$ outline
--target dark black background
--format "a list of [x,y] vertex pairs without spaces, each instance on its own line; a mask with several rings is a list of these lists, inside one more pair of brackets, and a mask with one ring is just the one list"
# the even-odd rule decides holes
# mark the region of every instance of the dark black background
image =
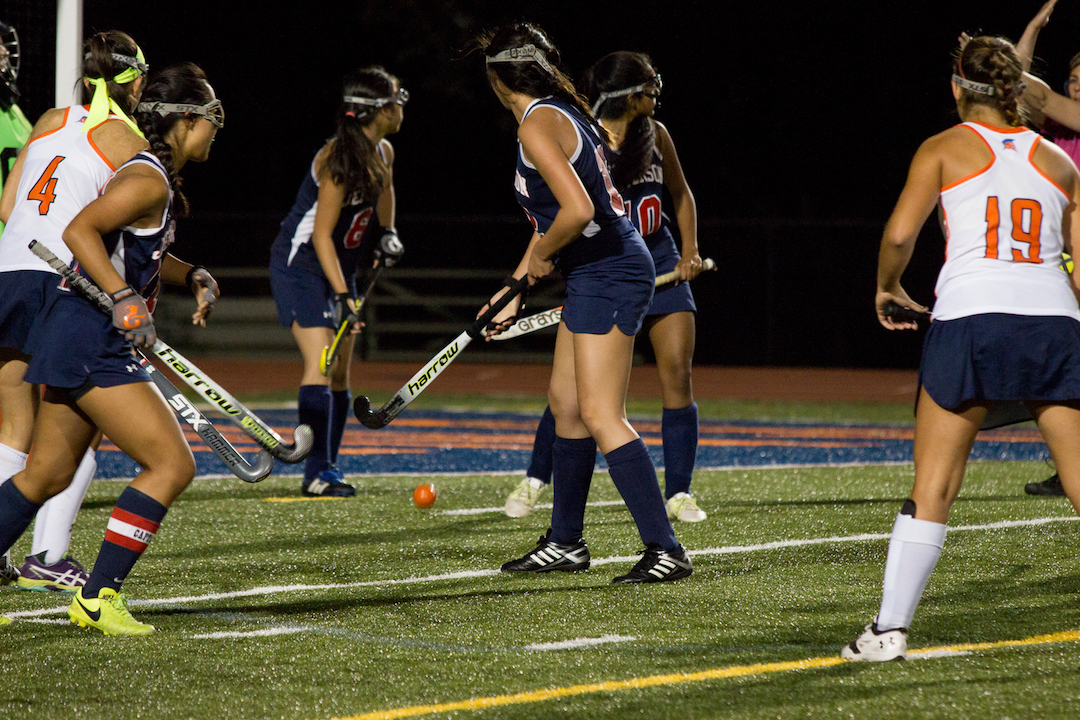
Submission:
[[[960,30],[1019,37],[1039,2],[719,2],[421,1],[270,3],[224,2],[140,3],[91,0],[85,3],[85,31],[121,28],[137,39],[153,68],[188,59],[202,65],[227,110],[227,127],[219,133],[209,162],[182,172],[194,215],[183,227],[177,254],[214,266],[265,266],[272,238],[314,153],[330,133],[345,71],[378,62],[400,77],[412,97],[395,144],[399,225],[411,267],[511,267],[520,255],[530,232],[512,196],[515,122],[489,91],[478,55],[466,51],[479,30],[509,19],[530,19],[548,30],[573,77],[607,52],[624,48],[650,53],[665,79],[658,119],[668,124],[699,206],[701,254],[716,258],[723,270],[699,281],[698,363],[915,366],[920,337],[886,332],[876,325],[871,306],[879,234],[903,183],[911,156],[922,140],[957,121],[949,89],[950,56]],[[24,109],[31,119],[52,104],[52,55],[32,55],[34,40],[54,31],[53,2],[3,4],[0,15],[25,23]],[[1038,45],[1035,71],[1059,88],[1070,58],[1080,47],[1072,31],[1080,25],[1080,2],[1063,0]],[[924,232],[905,283],[912,295],[929,305],[944,243],[933,221]]]

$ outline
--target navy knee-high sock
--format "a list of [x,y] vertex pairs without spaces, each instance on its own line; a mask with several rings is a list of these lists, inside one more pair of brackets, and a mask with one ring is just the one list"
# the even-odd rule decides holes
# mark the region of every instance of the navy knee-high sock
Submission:
[[549,484],[552,476],[553,448],[556,436],[554,417],[549,406],[545,410],[536,432],[530,463],[527,472],[528,477],[537,479]]
[[331,463],[330,438],[331,404],[331,393],[328,386],[320,385],[303,385],[299,387],[298,400],[298,419],[300,423],[309,425],[313,432],[313,444],[311,453],[305,461],[304,479],[309,480],[316,477],[321,472],[330,468]]
[[10,479],[0,483],[0,556],[10,549],[32,522],[41,505],[34,503],[26,498]]
[[570,439],[555,436],[552,451],[553,483],[553,506],[550,539],[554,542],[565,544],[576,542],[582,538],[584,522],[584,513],[596,459],[596,443],[592,438]]
[[121,585],[156,534],[167,512],[167,507],[142,492],[129,486],[123,490],[116,503],[109,520],[102,545],[90,575],[83,589],[83,598],[97,598],[101,589],[107,587],[119,591]]
[[642,440],[638,438],[606,454],[610,474],[620,494],[631,513],[643,542],[647,546],[654,543],[669,551],[679,546],[668,518],[663,497],[660,490],[655,470],[648,452]]
[[347,390],[331,391],[331,415],[329,441],[330,454],[329,459],[332,465],[336,463],[350,409],[351,397],[351,391]]
[[689,492],[696,455],[699,434],[698,411],[696,402],[686,407],[679,409],[664,409],[662,419],[662,435],[665,466],[665,497],[670,498],[681,492]]

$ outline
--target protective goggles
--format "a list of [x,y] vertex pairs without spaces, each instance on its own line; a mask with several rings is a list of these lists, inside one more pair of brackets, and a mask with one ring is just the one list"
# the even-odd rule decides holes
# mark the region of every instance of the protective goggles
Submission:
[[502,51],[493,56],[486,56],[486,64],[509,62],[511,63],[536,62],[550,75],[554,76],[555,72],[546,59],[546,53],[541,49],[530,43],[519,47],[511,48]]
[[20,47],[18,35],[14,27],[0,23],[0,79],[10,84],[14,84],[18,76],[20,65]]
[[376,109],[381,108],[389,104],[395,104],[403,107],[408,101],[410,96],[408,91],[404,88],[400,88],[396,92],[389,96],[380,98],[373,98],[354,96],[344,96],[343,101],[348,104],[353,104],[371,107]]
[[204,105],[156,102],[142,103],[138,104],[138,110],[142,112],[155,112],[164,117],[169,114],[179,113],[183,114],[191,113],[202,116],[212,123],[217,129],[223,129],[225,121],[225,113],[221,99],[215,99]]
[[[638,93],[644,93],[645,95],[654,99],[658,99],[663,87],[661,75],[658,73],[644,83],[635,86],[614,91],[603,92],[598,98],[591,108],[593,113],[596,114],[601,106],[608,100],[631,95]],[[653,92],[645,92],[648,88]]]

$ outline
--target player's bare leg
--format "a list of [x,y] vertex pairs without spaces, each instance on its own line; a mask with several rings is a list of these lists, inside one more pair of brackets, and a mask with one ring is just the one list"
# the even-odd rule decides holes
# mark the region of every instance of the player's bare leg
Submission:
[[1080,436],[1080,409],[1063,405],[1030,406],[1032,414],[1036,419],[1040,431],[1049,448],[1063,488],[1078,513],[1080,513],[1080,446],[1076,442],[1076,438]]

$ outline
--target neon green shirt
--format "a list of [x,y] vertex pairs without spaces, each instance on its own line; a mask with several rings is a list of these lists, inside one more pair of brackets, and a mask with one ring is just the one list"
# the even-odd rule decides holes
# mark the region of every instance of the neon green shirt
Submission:
[[[0,112],[0,190],[1,192],[19,152],[29,137],[32,128],[31,124],[17,105],[13,104],[5,111]],[[0,233],[3,232],[4,224],[0,222]]]

